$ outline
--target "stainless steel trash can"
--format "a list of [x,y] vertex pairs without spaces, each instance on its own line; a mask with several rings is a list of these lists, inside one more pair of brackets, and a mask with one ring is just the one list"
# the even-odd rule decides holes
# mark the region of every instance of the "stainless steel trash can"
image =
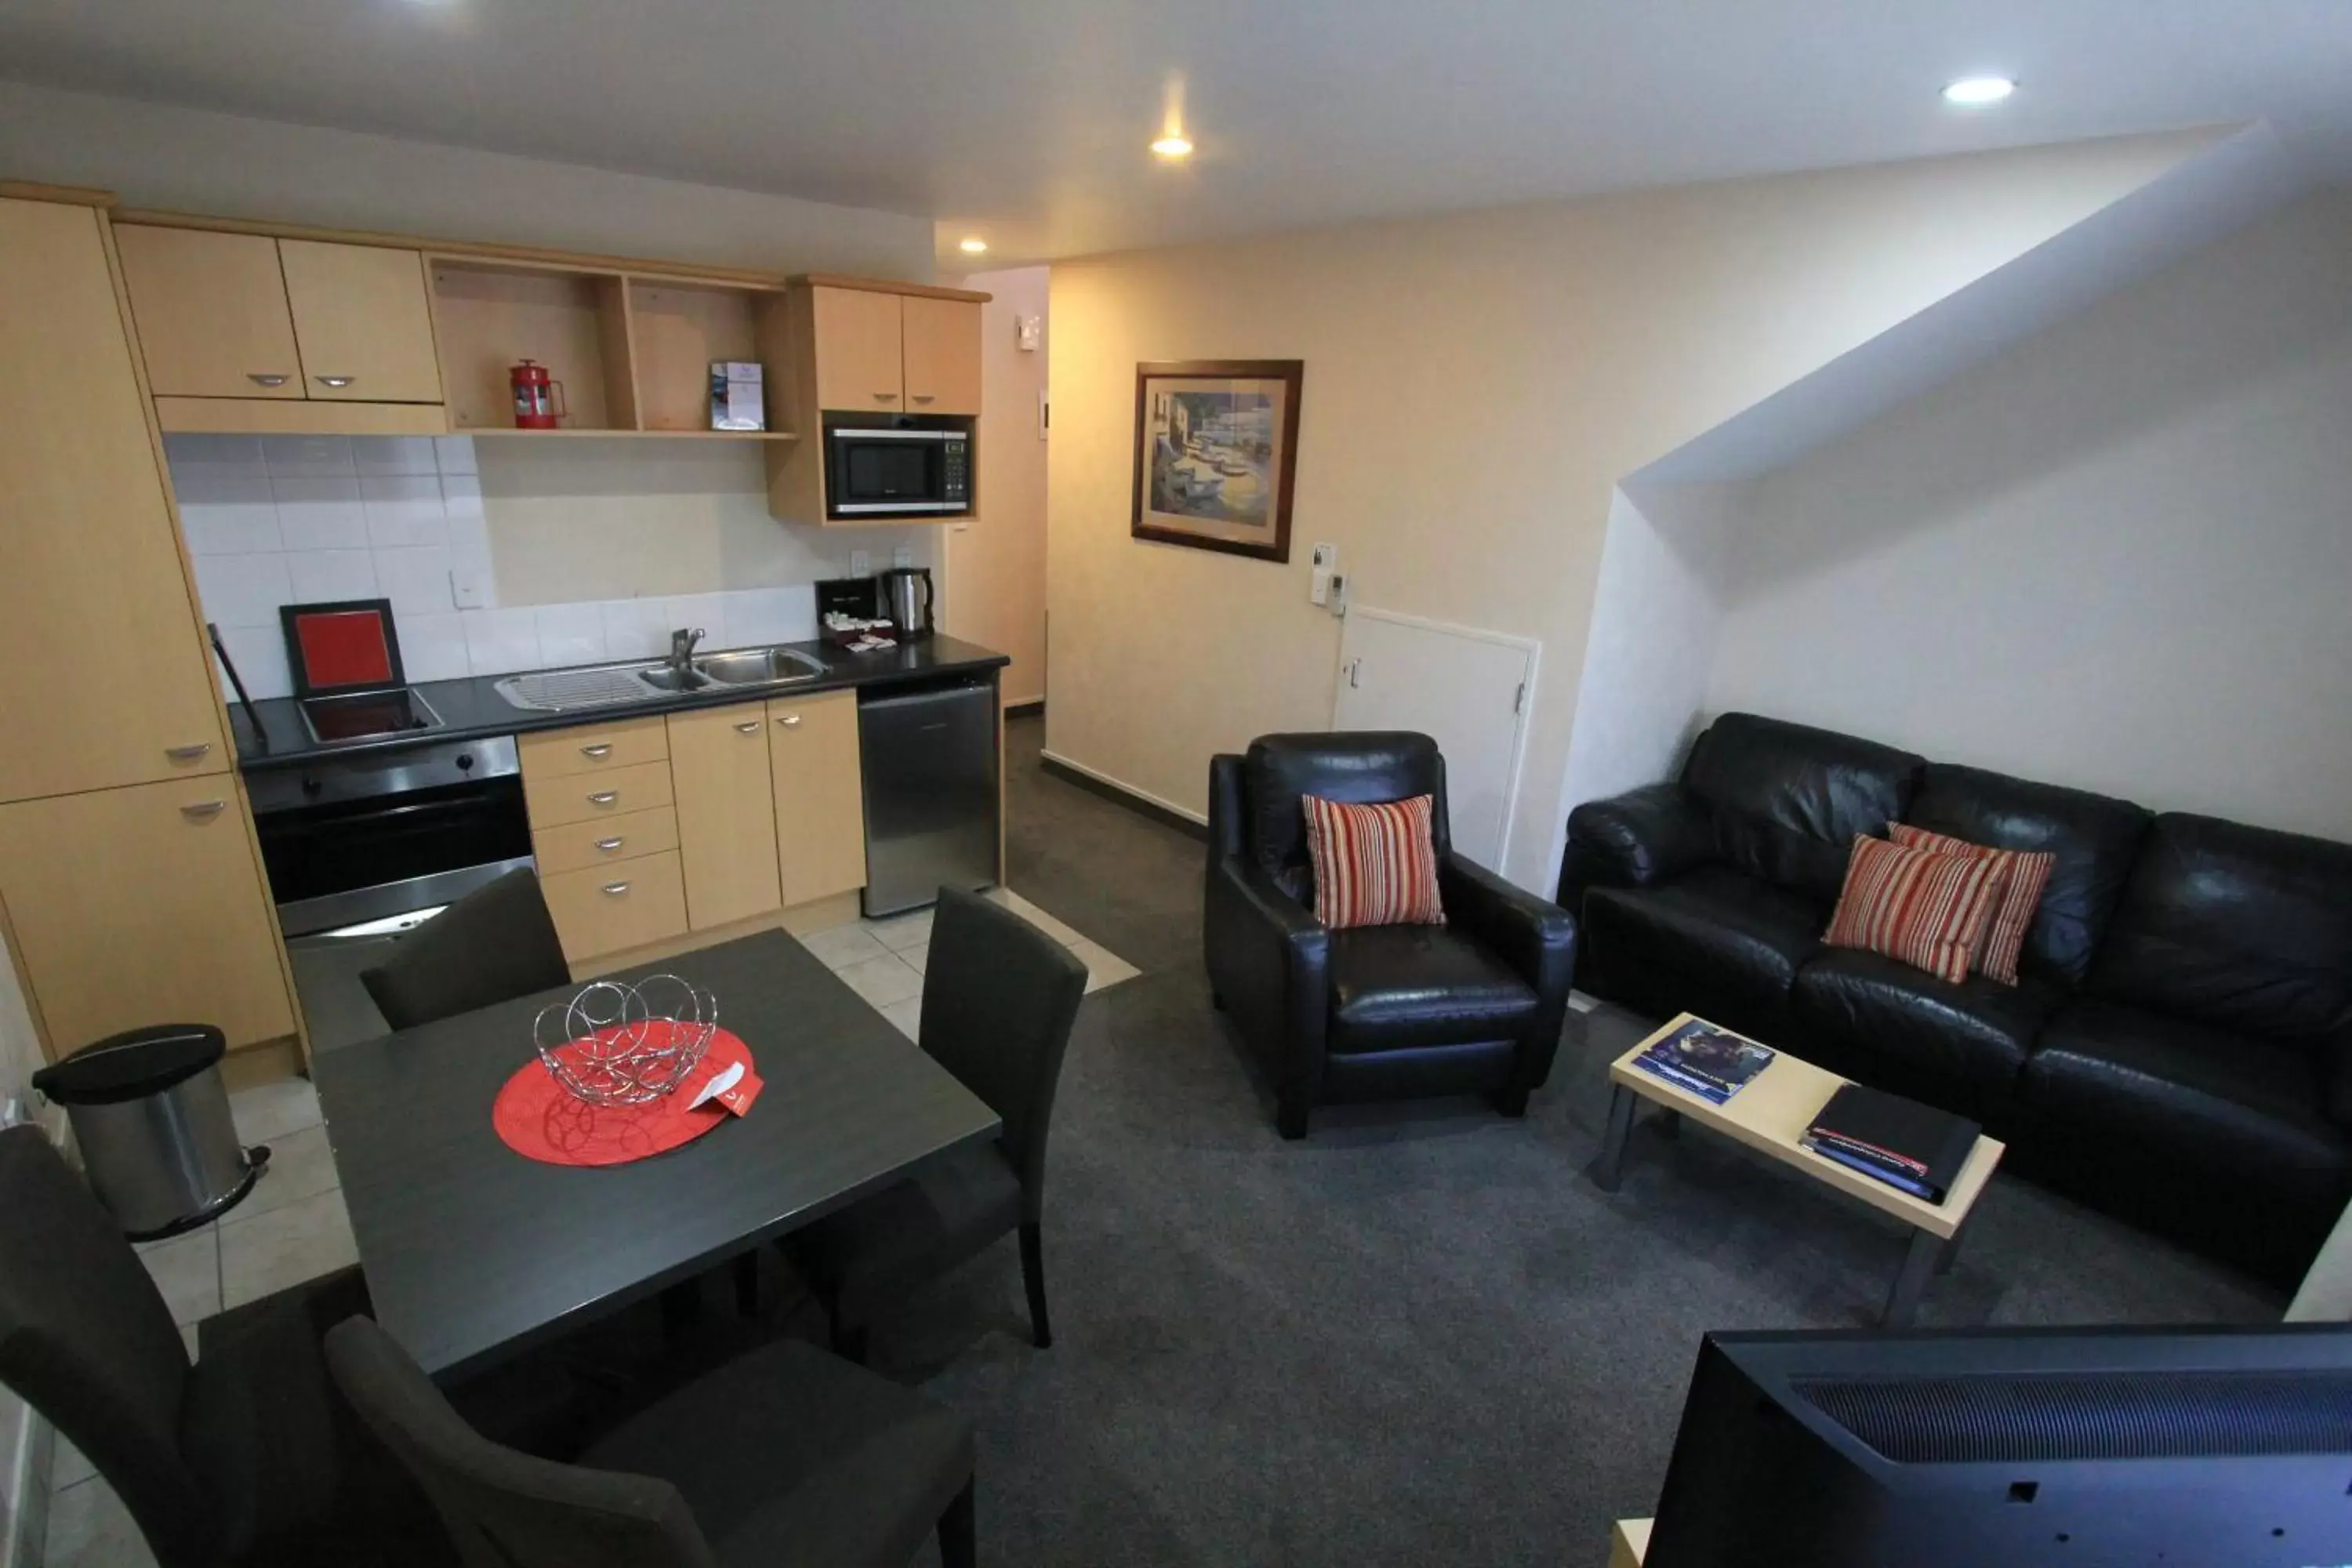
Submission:
[[164,1025],[130,1031],[90,1045],[34,1075],[33,1086],[67,1109],[90,1185],[130,1239],[143,1240],[173,1235],[205,1224],[232,1207],[250,1191],[268,1153],[265,1147],[248,1152],[239,1145],[219,1067],[226,1045],[221,1030],[204,1025]]

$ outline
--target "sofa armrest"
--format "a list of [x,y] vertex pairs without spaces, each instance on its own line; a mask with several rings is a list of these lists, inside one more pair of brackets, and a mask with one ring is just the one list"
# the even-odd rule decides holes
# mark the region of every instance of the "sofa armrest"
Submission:
[[1526,1091],[1540,1087],[1548,1076],[1561,1032],[1573,978],[1577,943],[1577,922],[1566,909],[1522,889],[1455,852],[1440,866],[1441,894],[1448,923],[1494,952],[1535,990],[1541,1005],[1528,1037],[1522,1040],[1514,1088]]
[[1213,989],[1246,1039],[1268,1060],[1281,1100],[1303,1112],[1319,1096],[1328,1034],[1329,933],[1303,905],[1285,893],[1256,862],[1239,855],[1212,857],[1204,908],[1204,956]]
[[1571,910],[1578,909],[1583,889],[1593,886],[1647,887],[1674,879],[1717,856],[1712,819],[1679,784],[1668,783],[1647,786],[1612,798],[1581,804],[1569,816],[1569,846],[1562,864],[1560,904]]

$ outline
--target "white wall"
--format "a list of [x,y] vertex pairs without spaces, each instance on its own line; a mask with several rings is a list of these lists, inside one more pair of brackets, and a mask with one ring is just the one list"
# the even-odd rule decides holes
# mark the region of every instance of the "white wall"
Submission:
[[1736,593],[1723,619],[1706,702],[1850,731],[1950,760],[2279,827],[2352,839],[2352,194],[2317,195],[2129,288],[1789,468],[1743,486],[1730,504]]

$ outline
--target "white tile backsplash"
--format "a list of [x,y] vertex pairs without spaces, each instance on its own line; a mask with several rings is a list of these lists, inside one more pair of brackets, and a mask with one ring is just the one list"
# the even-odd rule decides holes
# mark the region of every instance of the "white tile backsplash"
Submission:
[[492,547],[472,437],[172,436],[164,440],[206,617],[221,626],[224,643],[255,699],[289,696],[291,686],[278,610],[285,604],[383,597],[392,602],[407,678],[425,682],[596,661],[665,656],[674,627],[703,627],[706,649],[808,639],[816,636],[813,584],[503,608],[498,603]]
[[540,647],[535,610],[527,608],[467,612],[464,616],[470,667],[476,675],[499,674],[545,667]]
[[541,660],[549,667],[598,662],[607,658],[607,647],[601,605],[594,603],[539,606],[535,612]]
[[310,603],[368,599],[379,596],[373,554],[362,549],[289,552],[288,558],[295,602]]
[[453,557],[446,543],[421,548],[377,549],[373,552],[380,592],[399,614],[430,614],[454,612],[456,606],[451,582]]
[[437,476],[361,477],[359,486],[372,546],[380,550],[449,543],[449,534],[440,483]]
[[360,499],[357,479],[347,475],[337,477],[302,476],[271,478],[271,486],[287,549],[295,550],[367,548],[369,542],[366,514]]
[[287,555],[281,552],[196,556],[194,562],[200,596],[208,619],[224,626],[276,626],[278,606],[294,601]]

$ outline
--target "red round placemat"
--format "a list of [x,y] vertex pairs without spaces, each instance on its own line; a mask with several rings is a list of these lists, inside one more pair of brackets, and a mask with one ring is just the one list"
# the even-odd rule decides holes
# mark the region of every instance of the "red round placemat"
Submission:
[[731,1116],[715,1099],[689,1110],[688,1105],[712,1076],[736,1063],[751,1069],[751,1055],[738,1036],[717,1029],[701,1061],[676,1091],[642,1105],[594,1106],[572,1095],[536,1057],[517,1071],[499,1090],[493,1106],[493,1124],[502,1141],[517,1152],[544,1163],[578,1166],[604,1166],[631,1162],[684,1145]]

